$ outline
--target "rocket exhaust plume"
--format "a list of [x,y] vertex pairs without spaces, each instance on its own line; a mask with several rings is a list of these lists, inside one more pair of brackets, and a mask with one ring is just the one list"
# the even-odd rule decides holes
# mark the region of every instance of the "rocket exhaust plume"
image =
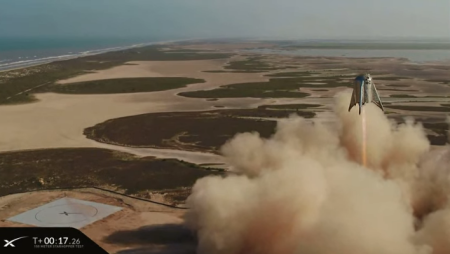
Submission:
[[[187,202],[190,208],[185,218],[185,224],[198,234],[198,254],[425,254],[450,254],[450,207],[448,201],[450,190],[450,148],[435,153],[430,151],[430,145],[421,126],[410,119],[400,125],[388,120],[381,110],[371,103],[364,107],[365,124],[361,125],[361,117],[356,108],[348,113],[349,92],[337,95],[334,110],[338,126],[333,128],[316,122],[312,123],[297,116],[279,121],[275,135],[268,139],[261,138],[257,133],[240,133],[222,147],[223,154],[233,168],[241,174],[224,177],[207,177],[197,181]],[[364,141],[361,135],[364,126],[365,130]],[[366,151],[366,163],[362,158]]]

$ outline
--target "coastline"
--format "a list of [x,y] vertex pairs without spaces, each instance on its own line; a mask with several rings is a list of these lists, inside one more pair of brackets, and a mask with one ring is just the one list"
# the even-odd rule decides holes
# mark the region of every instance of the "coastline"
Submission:
[[[78,53],[70,57],[60,58],[64,56],[51,56],[46,58],[56,58],[48,61],[43,61],[38,63],[34,63],[17,67],[14,67],[6,69],[2,69],[1,64],[0,65],[0,73],[11,71],[15,71],[24,69],[43,65],[48,64],[55,62],[68,60],[80,58],[107,53],[112,52],[130,49],[133,48],[140,48],[153,45],[163,45],[178,42],[188,41],[193,39],[188,39],[184,40],[178,40],[162,41],[143,43],[126,46],[118,47],[114,47],[99,49],[90,50]],[[95,53],[85,53],[93,51]],[[45,57],[40,59],[46,59]],[[37,58],[36,61],[40,61]]]

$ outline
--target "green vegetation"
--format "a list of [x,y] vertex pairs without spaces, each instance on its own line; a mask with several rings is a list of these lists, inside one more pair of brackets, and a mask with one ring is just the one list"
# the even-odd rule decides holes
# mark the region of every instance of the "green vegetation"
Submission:
[[143,61],[156,60],[161,61],[184,60],[194,60],[217,59],[226,58],[231,56],[230,54],[208,53],[202,53],[201,51],[185,53],[167,53],[160,50],[163,47],[155,45],[146,47],[129,49],[120,51],[110,52],[102,54],[62,61],[53,62],[48,64],[17,70],[13,70],[0,73],[0,104],[15,104],[36,101],[32,94],[39,88],[41,90],[46,86],[50,86],[59,80],[62,80],[82,74],[105,69],[120,65],[130,61]]
[[[91,148],[69,148],[65,149],[49,149],[15,152],[0,153],[0,177],[2,181],[0,185],[0,196],[20,192],[56,188],[101,187],[113,190],[123,191],[127,194],[138,195],[149,190],[172,190],[184,187],[190,188],[197,179],[213,174],[217,174],[196,165],[173,159],[156,159],[152,157],[137,158],[130,154],[105,149]],[[187,194],[183,194],[185,199]]]
[[[199,98],[242,98],[246,97],[261,98],[302,98],[310,95],[299,91],[300,88],[326,88],[347,87],[351,87],[351,83],[347,82],[342,82],[347,80],[340,77],[332,76],[328,76],[326,77],[314,77],[292,78],[273,78],[266,82],[238,83],[239,84],[226,85],[216,89],[211,90],[197,91],[179,93],[180,96]],[[307,84],[315,82],[326,83],[324,84]]]
[[75,94],[100,94],[123,93],[150,92],[167,90],[185,87],[186,85],[206,82],[201,79],[170,77],[154,77],[150,78],[134,78],[112,79],[92,81],[73,83],[61,85],[58,84],[44,87],[36,92],[49,92]]
[[260,120],[266,118],[285,118],[292,114],[296,114],[308,118],[314,117],[315,113],[308,111],[299,111],[297,109],[307,107],[303,105],[295,109],[275,110],[270,110],[263,106],[257,109],[220,110],[201,112],[184,112],[158,113],[146,114],[114,119],[109,120],[89,128],[85,129],[84,133],[87,138],[100,142],[118,145],[137,147],[143,147],[164,148],[218,153],[220,147],[228,140],[238,133],[247,132],[258,132],[263,137],[268,137],[274,133],[276,122],[268,120]]

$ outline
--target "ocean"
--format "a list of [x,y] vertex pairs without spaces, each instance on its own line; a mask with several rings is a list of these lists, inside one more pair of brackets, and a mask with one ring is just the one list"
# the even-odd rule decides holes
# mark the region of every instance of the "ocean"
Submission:
[[[165,41],[161,38],[146,39],[138,38],[123,38],[119,39],[115,38],[4,38],[0,37],[0,71],[8,70],[46,63],[59,60],[63,60],[111,51],[143,46]],[[450,50],[446,49],[356,49],[349,48],[343,49],[307,48],[300,48],[298,49],[259,49],[249,50],[252,52],[271,54],[282,54],[306,56],[345,57],[362,57],[366,58],[375,57],[385,57],[406,58],[413,62],[419,63],[441,61],[450,62]]]
[[153,44],[163,40],[153,39],[145,39],[137,38],[131,39],[91,38],[87,39],[83,38],[0,38],[0,71],[30,66],[39,64],[48,63],[54,61],[68,59],[111,51],[143,46]]

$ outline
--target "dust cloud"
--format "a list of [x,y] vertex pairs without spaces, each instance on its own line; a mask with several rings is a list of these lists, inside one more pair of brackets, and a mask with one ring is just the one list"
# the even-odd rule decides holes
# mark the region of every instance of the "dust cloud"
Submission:
[[[225,177],[207,177],[197,181],[187,202],[190,208],[185,219],[185,224],[198,234],[198,254],[428,254],[450,254],[450,209],[448,198],[450,191],[450,149],[446,148],[437,152],[432,150],[421,125],[408,118],[403,125],[389,120],[376,106],[371,104],[364,106],[362,114],[358,114],[357,106],[348,112],[349,93],[345,92],[337,95],[334,108],[337,126],[331,127],[295,116],[279,121],[276,132],[271,138],[265,139],[254,133],[239,134],[222,147],[223,155],[239,174]],[[367,157],[365,162],[364,151]]]

